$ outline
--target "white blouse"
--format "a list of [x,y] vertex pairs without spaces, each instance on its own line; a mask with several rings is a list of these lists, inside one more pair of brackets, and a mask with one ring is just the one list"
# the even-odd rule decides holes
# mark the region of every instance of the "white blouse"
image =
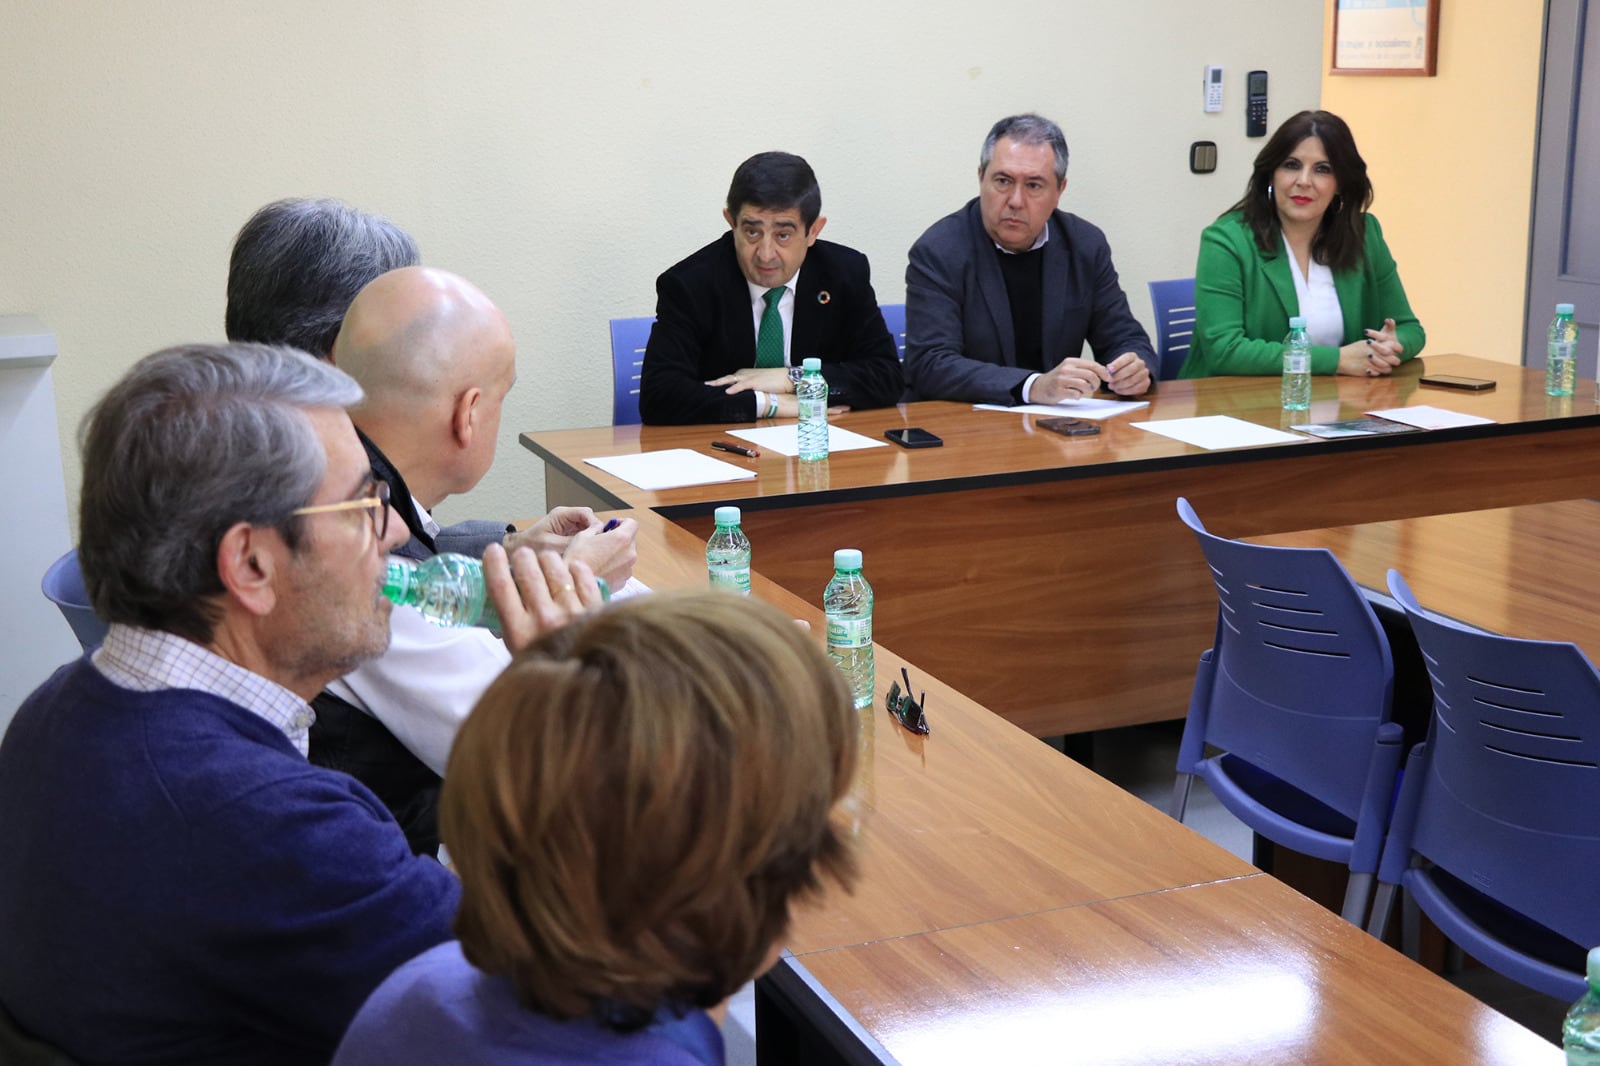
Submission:
[[1307,319],[1307,334],[1310,345],[1338,347],[1342,346],[1344,325],[1341,307],[1330,267],[1314,260],[1310,260],[1309,279],[1302,271],[1285,235],[1282,241],[1290,264],[1301,315]]

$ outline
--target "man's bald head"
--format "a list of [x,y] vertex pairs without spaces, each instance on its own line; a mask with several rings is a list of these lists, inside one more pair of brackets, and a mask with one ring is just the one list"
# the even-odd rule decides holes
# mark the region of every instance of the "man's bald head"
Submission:
[[333,362],[362,385],[366,398],[350,413],[355,422],[391,460],[425,506],[434,506],[444,495],[469,490],[484,473],[493,456],[501,405],[515,378],[515,346],[508,323],[493,302],[474,285],[453,273],[427,267],[409,267],[387,272],[364,287],[349,307],[332,352]]
[[514,342],[503,314],[483,292],[460,276],[434,268],[408,267],[384,273],[364,287],[351,304],[333,348],[334,363],[360,381],[368,396],[362,407],[381,418],[393,410],[416,410],[450,402],[464,388],[498,383],[514,371]]

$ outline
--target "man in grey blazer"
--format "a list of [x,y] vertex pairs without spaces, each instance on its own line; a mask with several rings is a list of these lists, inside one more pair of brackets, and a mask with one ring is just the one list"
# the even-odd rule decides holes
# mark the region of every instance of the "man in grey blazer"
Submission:
[[[907,317],[906,375],[916,398],[1005,404],[1050,403],[1091,395],[1103,386],[1119,396],[1138,396],[1149,390],[1159,363],[1147,334],[1131,314],[1102,232],[1096,226],[1056,208],[1066,185],[1067,145],[1058,125],[1036,114],[1003,118],[988,132],[979,161],[980,196],[931,226],[910,250],[906,277]],[[1087,341],[1095,358],[1080,356]]]

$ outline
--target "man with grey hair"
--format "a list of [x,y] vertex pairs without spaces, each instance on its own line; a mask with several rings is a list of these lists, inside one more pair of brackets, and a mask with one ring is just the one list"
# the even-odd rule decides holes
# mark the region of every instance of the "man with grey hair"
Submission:
[[[349,376],[296,350],[255,345],[197,345],[160,351],[139,362],[90,412],[84,423],[79,555],[86,587],[109,631],[101,648],[62,668],[24,701],[0,745],[0,1005],[20,1029],[83,1062],[325,1063],[363,1000],[398,963],[449,937],[459,886],[434,860],[412,856],[402,833],[376,798],[353,778],[307,764],[308,699],[330,681],[386,648],[390,607],[381,592],[387,553],[405,537],[344,410],[362,395]],[[498,547],[484,559],[492,596],[516,648],[598,598],[591,571],[549,554],[516,553],[517,588]]]
[[[1051,403],[1093,395],[1102,386],[1121,396],[1136,396],[1148,391],[1159,363],[1147,334],[1131,314],[1102,231],[1057,207],[1067,183],[1068,150],[1057,124],[1033,113],[1000,119],[989,132],[980,155],[980,196],[930,227],[910,250],[906,277],[907,315],[906,376],[916,398],[1004,404]],[[1095,357],[1082,357],[1086,342]]]
[[269,203],[257,211],[238,232],[230,257],[225,318],[226,334],[230,340],[289,345],[324,359],[331,350],[347,307],[364,285],[382,273],[421,261],[415,239],[392,222],[334,199],[289,198]]

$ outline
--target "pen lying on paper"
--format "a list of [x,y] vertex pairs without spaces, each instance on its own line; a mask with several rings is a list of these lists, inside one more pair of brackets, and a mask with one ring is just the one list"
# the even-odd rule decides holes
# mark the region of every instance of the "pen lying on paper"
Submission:
[[710,445],[713,449],[737,454],[751,458],[756,458],[760,456],[760,451],[736,444],[722,441],[713,441]]

